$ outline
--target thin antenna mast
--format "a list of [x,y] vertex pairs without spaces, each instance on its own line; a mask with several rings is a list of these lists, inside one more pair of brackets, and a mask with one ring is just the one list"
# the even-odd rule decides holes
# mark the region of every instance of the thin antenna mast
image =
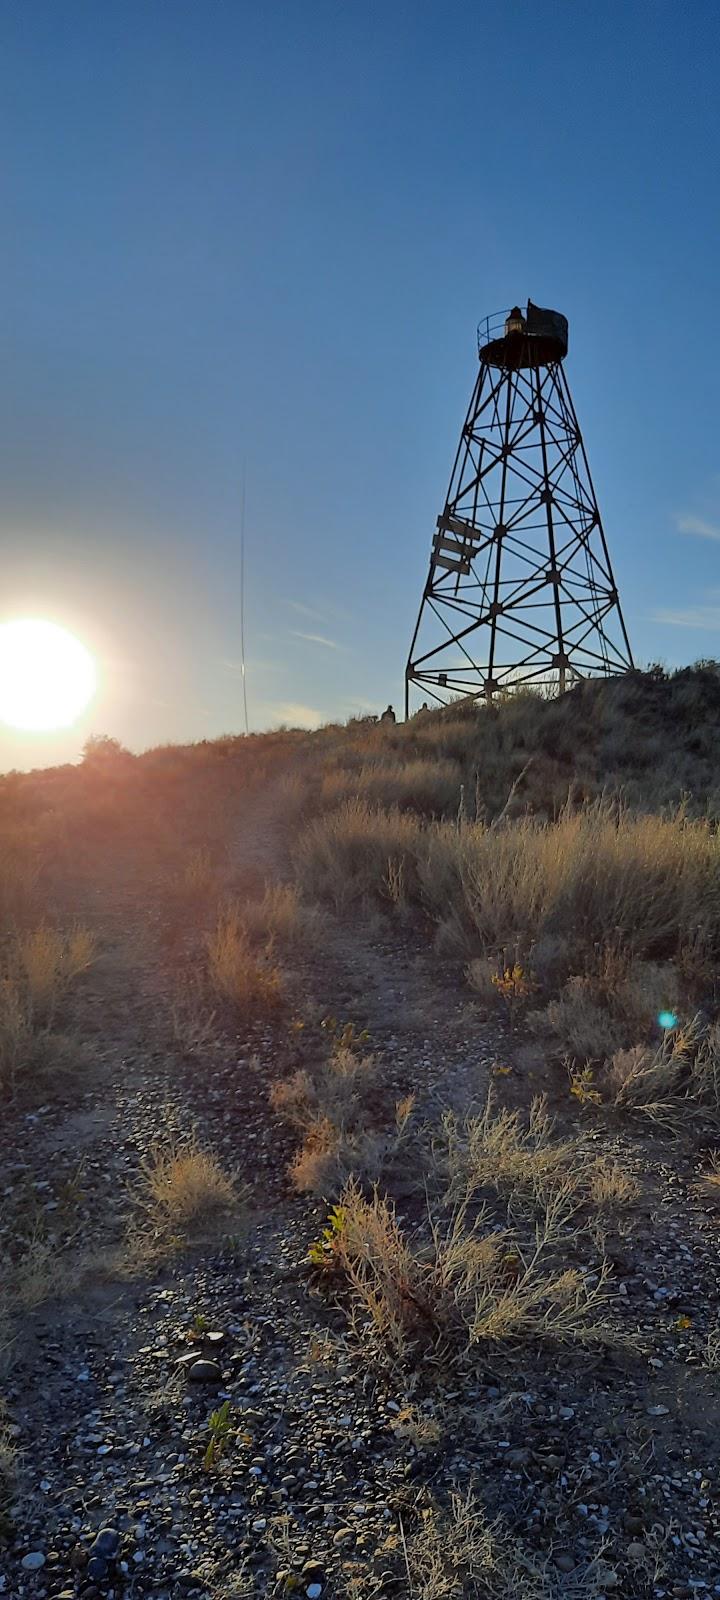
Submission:
[[243,459],[241,482],[240,550],[240,632],[241,666],[245,731],[245,735],[249,735],[249,725],[247,695],[245,649],[245,519],[246,497],[246,467]]

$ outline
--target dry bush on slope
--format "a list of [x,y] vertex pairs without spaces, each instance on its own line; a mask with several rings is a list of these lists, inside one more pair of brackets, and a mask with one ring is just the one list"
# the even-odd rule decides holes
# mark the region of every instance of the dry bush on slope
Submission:
[[408,1141],[413,1101],[411,1096],[396,1106],[394,1124],[389,1128],[377,1128],[377,1066],[372,1056],[360,1056],[347,1046],[337,1045],[328,1059],[313,1068],[304,1068],[270,1088],[271,1106],[302,1134],[302,1143],[290,1164],[289,1175],[298,1192],[313,1192],[328,1200],[336,1198],[352,1173],[367,1184],[378,1180],[383,1169],[396,1160]]
[[207,968],[209,985],[215,996],[242,1014],[265,1013],[275,1010],[283,1001],[283,981],[281,972],[267,953],[257,954],[253,952],[239,909],[233,905],[221,912],[213,929],[206,937]]
[[552,825],[526,818],[497,829],[479,824],[425,826],[405,813],[373,809],[358,800],[309,825],[298,844],[296,868],[307,891],[340,905],[353,899],[384,894],[389,862],[403,863],[406,896],[428,908],[440,924],[452,916],[456,934],[464,928],[467,954],[517,947],[529,949],[536,940],[555,941],[577,965],[578,956],[592,965],[606,948],[626,950],[642,960],[668,959],[699,940],[708,951],[720,949],[720,841],[709,823],[684,817],[636,816],[598,801],[576,812],[566,808]]
[[527,1023],[553,1035],[563,1053],[573,1060],[582,1062],[602,1060],[623,1048],[650,1037],[656,1028],[658,1012],[675,1012],[679,1003],[678,973],[668,964],[609,960],[607,954],[599,963],[599,972],[588,977],[576,976],[569,979],[557,999],[551,1001],[545,1009],[531,1014]]
[[18,936],[11,960],[18,973],[23,992],[34,1020],[45,1023],[51,1021],[59,998],[74,978],[89,968],[95,956],[96,944],[94,936],[87,928],[80,926],[67,933],[42,925],[34,931]]
[[608,1298],[608,1267],[602,1260],[590,1274],[562,1264],[577,1237],[574,1202],[561,1192],[549,1200],[532,1232],[509,1227],[499,1230],[486,1209],[463,1205],[409,1235],[402,1230],[391,1201],[377,1193],[368,1201],[356,1181],[350,1180],[333,1215],[326,1236],[327,1262],[341,1271],[350,1289],[355,1320],[364,1319],[363,1333],[380,1354],[403,1365],[432,1356],[446,1360],[470,1359],[488,1345],[511,1346],[529,1341],[583,1343],[612,1340],[615,1335],[603,1315]]
[[238,908],[238,914],[247,933],[254,942],[273,940],[281,945],[290,947],[318,936],[319,918],[314,908],[303,905],[295,885],[287,883],[268,883],[261,899],[248,901]]
[[203,1228],[237,1206],[238,1196],[234,1183],[215,1155],[192,1138],[184,1144],[156,1146],[142,1166],[141,1181],[141,1203],[158,1229],[178,1229],[184,1232]]
[[387,808],[410,809],[422,815],[438,815],[457,811],[460,798],[461,772],[457,763],[440,758],[434,761],[416,758],[412,760],[395,760],[390,764],[378,761],[354,771],[346,769],[343,765],[326,773],[321,784],[320,799],[322,805],[338,805],[341,801],[360,800]]
[[720,840],[706,821],[689,821],[681,812],[672,817],[636,816],[599,802],[575,812],[567,808],[553,825],[524,819],[497,830],[475,824],[456,831],[446,826],[428,830],[428,855],[419,868],[420,890],[439,919],[454,907],[467,929],[469,946],[496,949],[556,936],[587,957],[608,947],[625,947],[641,958],[669,957],[696,938],[699,928],[709,949],[720,946]]
[[606,1066],[602,1080],[616,1109],[646,1116],[657,1123],[680,1128],[688,1117],[715,1122],[720,1118],[720,1023],[704,1030],[696,1018],[685,1027],[667,1034],[658,1049],[642,1046],[617,1052]]
[[454,1205],[466,1205],[484,1192],[495,1193],[508,1201],[511,1213],[546,1208],[560,1193],[577,1206],[609,1207],[627,1204],[638,1193],[636,1184],[623,1170],[606,1158],[598,1157],[590,1141],[582,1133],[558,1138],[555,1122],[543,1097],[532,1100],[526,1122],[519,1111],[496,1106],[491,1092],[483,1109],[460,1119],[453,1113],[446,1113],[433,1143],[434,1164],[441,1177],[447,1201]]
[[409,1593],[417,1600],[450,1600],[461,1595],[473,1600],[574,1600],[600,1600],[617,1579],[601,1554],[578,1565],[570,1580],[559,1572],[552,1558],[544,1561],[535,1551],[525,1547],[500,1521],[491,1521],[471,1491],[452,1493],[447,1509],[430,1500],[407,1533],[402,1526],[400,1546]]
[[361,800],[347,801],[336,811],[309,824],[299,840],[295,856],[296,868],[301,885],[310,895],[329,901],[339,908],[355,901],[384,895],[389,863],[403,861],[406,865],[405,877],[406,891],[412,895],[414,884],[413,861],[424,846],[424,832],[418,819],[409,813],[374,809]]
[[[87,929],[79,927],[66,934],[43,925],[34,931],[14,936],[5,953],[5,972],[0,978],[0,1091],[13,1092],[20,1080],[59,1067],[69,1059],[69,1041],[52,1032],[52,1024],[59,1001],[73,980],[89,967],[94,957],[95,941]],[[81,1052],[75,1050],[72,1057],[75,1061]]]

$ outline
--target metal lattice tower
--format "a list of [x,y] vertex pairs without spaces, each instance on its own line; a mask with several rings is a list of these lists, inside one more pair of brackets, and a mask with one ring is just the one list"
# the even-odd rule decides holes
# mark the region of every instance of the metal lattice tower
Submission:
[[633,661],[580,429],[562,364],[568,348],[568,323],[563,315],[528,304],[525,313],[518,307],[482,322],[478,330],[479,373],[462,433],[445,505],[433,539],[429,571],[406,668],[406,715],[410,713],[410,685],[440,704],[459,694],[490,700],[496,692],[529,684],[563,691],[579,678],[619,674],[632,668]]

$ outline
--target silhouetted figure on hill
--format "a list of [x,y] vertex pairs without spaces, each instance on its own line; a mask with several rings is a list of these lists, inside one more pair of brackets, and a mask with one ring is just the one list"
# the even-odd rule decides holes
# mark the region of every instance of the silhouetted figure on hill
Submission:
[[396,716],[392,705],[388,705],[385,711],[381,714],[380,721],[383,722],[389,722],[396,723]]

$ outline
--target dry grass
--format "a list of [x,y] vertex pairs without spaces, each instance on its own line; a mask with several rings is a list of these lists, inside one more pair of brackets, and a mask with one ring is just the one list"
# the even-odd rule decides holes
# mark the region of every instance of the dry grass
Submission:
[[19,1453],[9,1428],[5,1422],[2,1405],[0,1401],[0,1539],[3,1539],[11,1523],[10,1508],[17,1485],[19,1472]]
[[720,843],[713,829],[704,821],[691,822],[680,812],[673,817],[637,816],[600,801],[576,811],[566,807],[553,825],[525,817],[499,830],[477,824],[456,831],[446,826],[429,830],[427,858],[420,865],[420,883],[428,903],[442,917],[455,904],[469,933],[484,949],[529,948],[533,940],[560,934],[577,953],[624,947],[640,958],[670,957],[702,930],[707,946],[715,949],[720,939]]
[[182,1145],[156,1145],[142,1167],[141,1195],[145,1208],[158,1226],[184,1232],[201,1230],[236,1207],[239,1199],[235,1184],[212,1151],[204,1147],[194,1138]]
[[720,1371],[720,1323],[716,1323],[710,1330],[707,1335],[705,1356],[705,1364],[708,1370],[715,1372]]
[[42,843],[37,829],[26,823],[5,821],[1,829],[0,844],[0,931],[4,932],[14,926],[25,923],[34,910],[41,873]]
[[376,761],[353,770],[343,765],[325,773],[320,790],[320,804],[334,806],[346,801],[361,801],[369,805],[412,810],[422,815],[440,816],[448,812],[456,813],[459,805],[462,774],[458,763],[440,757],[430,760],[418,758],[408,760]]
[[551,1001],[544,1010],[531,1015],[528,1022],[553,1037],[561,1053],[577,1061],[601,1061],[642,1038],[649,1039],[656,1030],[656,1019],[660,1011],[676,1011],[678,1004],[678,979],[676,971],[667,963],[634,962],[606,950],[600,959],[598,971],[589,976],[575,975],[567,981],[557,999]]
[[282,1003],[284,990],[282,974],[267,952],[256,954],[251,947],[249,937],[237,906],[232,906],[221,911],[214,928],[206,937],[207,972],[211,990],[218,999],[243,1014],[263,1014],[273,1011]]
[[75,1271],[67,1255],[58,1251],[56,1244],[40,1232],[34,1232],[20,1242],[13,1261],[6,1262],[2,1277],[3,1294],[14,1315],[28,1312],[64,1294],[71,1282],[77,1282]]
[[173,880],[173,886],[177,894],[183,899],[202,899],[211,895],[218,886],[218,874],[209,851],[204,845],[190,851]]
[[445,1509],[431,1499],[406,1535],[402,1521],[400,1526],[399,1551],[409,1594],[417,1600],[450,1600],[450,1596],[472,1596],[479,1600],[559,1600],[600,1600],[616,1580],[602,1554],[579,1564],[569,1580],[560,1575],[552,1559],[541,1558],[534,1549],[527,1548],[498,1520],[491,1522],[471,1491],[465,1493],[453,1492]]
[[720,1023],[704,1029],[696,1018],[684,1027],[667,1034],[658,1048],[641,1046],[617,1052],[606,1066],[605,1081],[610,1098],[617,1109],[642,1114],[659,1124],[678,1128],[688,1116],[704,1118],[714,1122],[720,1118]]
[[296,850],[296,867],[300,883],[307,893],[341,908],[357,900],[384,896],[389,863],[403,861],[406,892],[413,894],[414,877],[412,863],[423,842],[423,832],[417,818],[407,813],[374,809],[363,800],[350,800],[326,817],[315,819],[302,834]]
[[239,917],[250,939],[255,943],[272,941],[289,948],[317,936],[319,919],[314,909],[303,904],[296,886],[288,883],[267,884],[262,899],[245,902],[241,908],[237,908]]
[[542,1096],[533,1100],[526,1120],[521,1112],[497,1107],[491,1091],[482,1110],[460,1119],[453,1113],[446,1113],[433,1145],[434,1162],[448,1199],[453,1206],[464,1206],[492,1193],[506,1200],[514,1214],[543,1212],[553,1205],[559,1196],[569,1205],[610,1208],[627,1204],[637,1192],[634,1180],[610,1159],[597,1157],[584,1134],[558,1137],[555,1123]]
[[403,1366],[420,1359],[467,1360],[491,1346],[510,1346],[527,1341],[585,1343],[614,1337],[603,1315],[608,1297],[608,1268],[602,1260],[592,1275],[563,1264],[577,1239],[574,1203],[561,1191],[548,1202],[532,1231],[497,1227],[484,1207],[461,1205],[413,1233],[403,1231],[391,1202],[377,1192],[368,1201],[352,1179],[334,1211],[327,1246],[333,1265],[341,1271],[349,1287],[356,1320],[362,1319],[364,1339],[387,1358]]
[[72,980],[88,969],[95,957],[96,943],[94,935],[85,927],[79,926],[65,933],[44,924],[35,930],[18,936],[10,959],[18,974],[24,998],[34,1021],[47,1024],[52,1020],[58,1001]]
[[342,1044],[336,1045],[328,1058],[310,1068],[298,1070],[288,1079],[274,1084],[270,1092],[271,1105],[302,1135],[302,1142],[290,1165],[289,1176],[297,1191],[317,1194],[328,1200],[336,1198],[352,1173],[366,1184],[378,1180],[382,1171],[397,1161],[409,1138],[413,1105],[412,1097],[397,1105],[391,1128],[377,1128],[377,1071],[374,1059]]
[[42,925],[35,930],[12,936],[5,953],[5,972],[0,978],[0,1091],[13,1093],[21,1080],[45,1076],[47,1072],[78,1061],[83,1054],[63,1036],[52,1031],[57,1006],[73,980],[88,968],[94,959],[95,939],[86,929],[80,926],[66,934]]

